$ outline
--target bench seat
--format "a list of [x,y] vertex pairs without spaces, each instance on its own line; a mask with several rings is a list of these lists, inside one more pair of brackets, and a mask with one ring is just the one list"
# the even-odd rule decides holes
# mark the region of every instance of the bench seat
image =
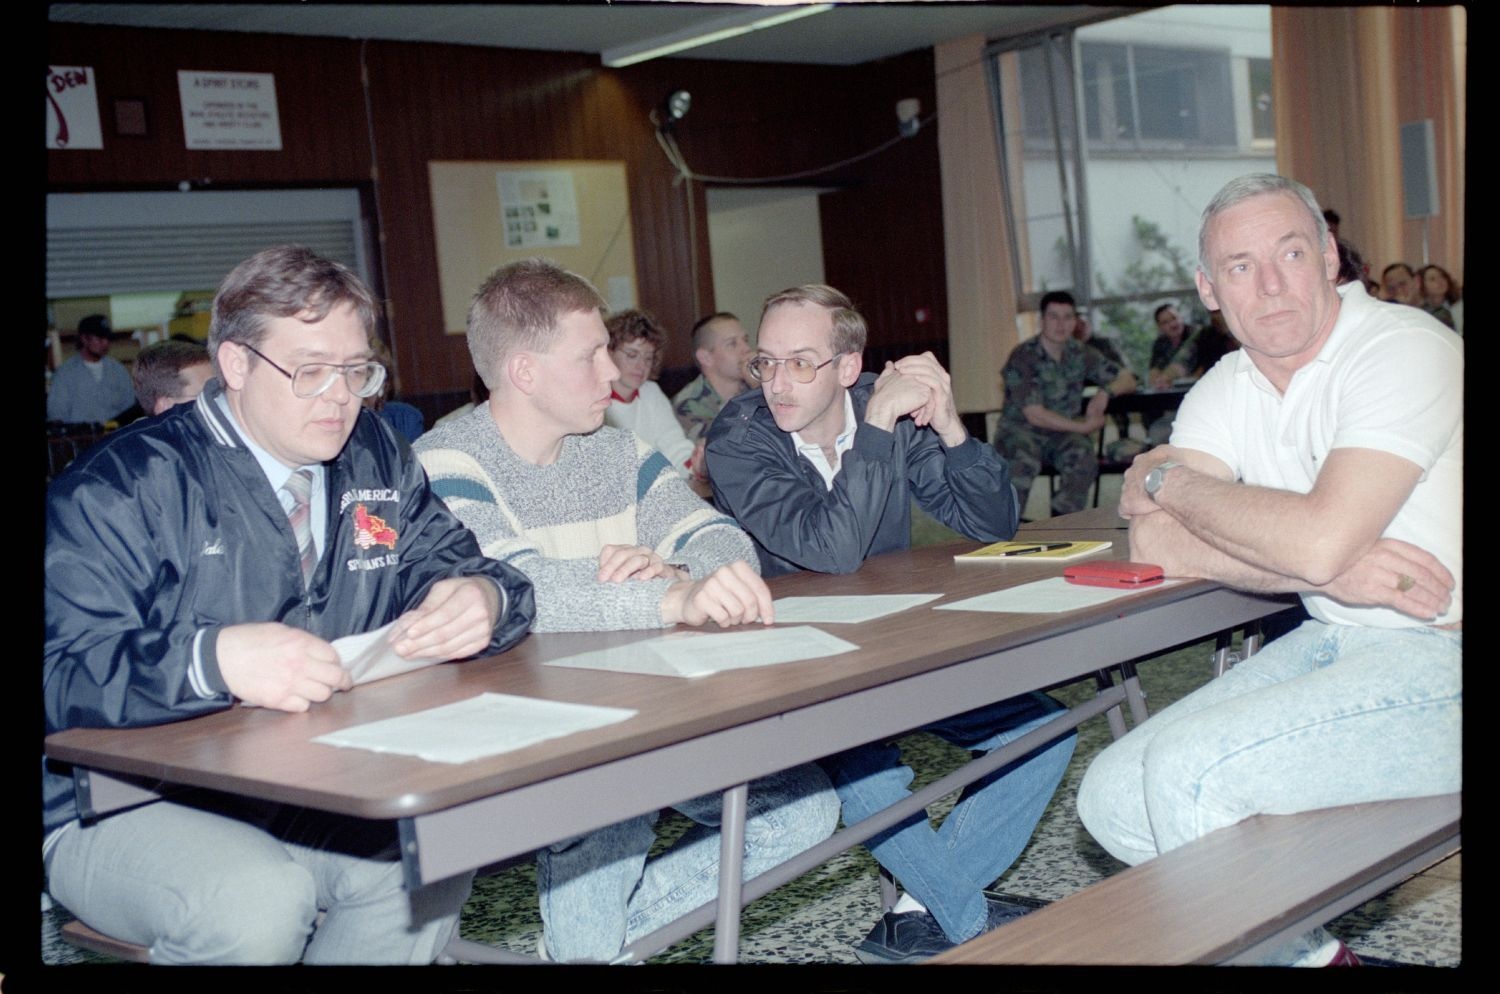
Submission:
[[1120,873],[933,958],[933,964],[1084,964],[1137,965],[1254,963],[1279,944],[1376,896],[1460,848],[1461,797],[1454,794],[1335,807],[1289,815],[1260,815],[1216,831],[1196,841]]

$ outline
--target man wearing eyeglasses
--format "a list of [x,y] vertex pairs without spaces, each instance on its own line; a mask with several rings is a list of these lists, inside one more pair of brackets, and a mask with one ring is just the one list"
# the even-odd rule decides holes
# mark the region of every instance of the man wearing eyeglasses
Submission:
[[[968,435],[957,414],[947,373],[929,352],[888,363],[879,376],[861,372],[867,325],[846,296],[828,285],[804,285],[771,296],[763,307],[756,353],[747,366],[762,391],[745,393],[727,403],[708,431],[707,459],[717,504],[734,515],[755,540],[765,576],[804,570],[850,574],[870,555],[909,548],[911,501],[970,539],[987,542],[1009,539],[1017,528],[1017,505],[1006,465],[993,449]],[[1022,851],[1068,764],[1075,740],[1070,735],[1013,764],[997,779],[969,792],[936,831],[923,813],[870,839],[870,852],[907,890],[854,951],[868,963],[910,962],[926,958],[1025,912],[1024,908],[984,892]],[[845,824],[853,825],[907,797],[912,774],[891,742],[874,742],[822,761],[839,795]],[[1061,705],[1038,693],[987,706],[923,728],[969,751],[988,752],[1050,720]]]
[[[215,298],[210,344],[217,376],[194,401],[121,431],[77,460],[49,489],[45,593],[44,701],[47,729],[155,725],[243,704],[300,713],[352,685],[330,640],[395,623],[392,648],[403,657],[447,660],[503,650],[523,636],[533,616],[532,589],[521,573],[483,557],[474,539],[431,492],[419,463],[381,420],[361,412],[360,399],[380,389],[386,370],[370,356],[375,301],[352,271],[298,246],[261,251],[231,271]],[[425,889],[417,900],[403,891],[395,826],[214,795],[186,794],[82,824],[67,769],[45,767],[43,853],[50,893],[83,921],[110,936],[148,946],[155,963],[430,963],[447,942],[469,888],[465,874]]]
[[716,503],[730,511],[755,538],[764,576],[804,570],[843,574],[856,571],[868,556],[910,547],[910,499],[948,526],[978,541],[1009,539],[1017,527],[1017,510],[1006,464],[992,449],[967,435],[954,405],[948,374],[930,353],[902,358],[878,375],[861,372],[867,326],[846,296],[832,287],[806,284],[771,296],[763,307],[757,349],[747,368],[762,389],[728,401],[708,433],[710,474],[728,474],[714,485]]

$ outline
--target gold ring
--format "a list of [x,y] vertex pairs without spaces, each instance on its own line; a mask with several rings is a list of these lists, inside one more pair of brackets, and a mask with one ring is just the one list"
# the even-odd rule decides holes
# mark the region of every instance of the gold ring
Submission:
[[1410,591],[1416,584],[1416,579],[1406,574],[1402,573],[1398,575],[1397,590],[1403,593]]

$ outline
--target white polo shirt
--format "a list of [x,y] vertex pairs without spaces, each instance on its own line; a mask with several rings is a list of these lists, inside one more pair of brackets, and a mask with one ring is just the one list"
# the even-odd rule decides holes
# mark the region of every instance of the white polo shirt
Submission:
[[[1436,624],[1462,620],[1463,341],[1457,334],[1417,308],[1374,301],[1357,281],[1337,288],[1343,300],[1336,323],[1319,356],[1294,374],[1284,396],[1256,369],[1244,349],[1228,354],[1189,391],[1176,418],[1170,443],[1216,456],[1246,484],[1309,493],[1328,453],[1337,448],[1365,448],[1391,453],[1420,466],[1422,477],[1383,535],[1424,548],[1442,561],[1459,582],[1450,609]],[[1322,595],[1302,595],[1311,616],[1328,623],[1398,628],[1428,624],[1387,608],[1349,607]]]

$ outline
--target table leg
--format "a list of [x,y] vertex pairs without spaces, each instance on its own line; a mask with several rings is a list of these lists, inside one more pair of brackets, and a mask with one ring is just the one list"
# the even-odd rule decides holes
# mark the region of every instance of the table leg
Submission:
[[1233,665],[1232,638],[1232,631],[1219,632],[1216,638],[1216,647],[1212,659],[1212,676],[1216,678],[1220,677]]
[[889,911],[893,909],[899,895],[894,879],[884,867],[880,867],[879,875],[881,907],[883,911]]
[[80,816],[88,819],[158,800],[175,790],[158,782],[120,774],[107,773],[82,767],[74,767],[75,797]]
[[[912,793],[901,801],[852,826],[841,829],[830,838],[764,872],[744,884],[736,908],[765,895],[827,861],[834,856],[903,821],[949,794],[956,792],[1064,734],[1110,708],[1118,709],[1124,698],[1122,689],[1107,685],[1095,699],[1053,716],[1052,720]],[[715,913],[722,906],[711,900],[672,923],[636,940],[627,949],[627,961],[642,960],[716,922]]]
[[748,783],[724,790],[720,828],[721,842],[718,912],[715,930],[714,959],[715,963],[734,963],[737,958],[739,935],[742,887],[744,838],[748,790]]
[[[1106,712],[1107,721],[1113,738],[1117,741],[1127,733],[1122,710],[1117,703]],[[1097,690],[1096,696],[1102,696],[1107,692],[1113,690],[1113,681],[1108,671],[1100,670],[1095,675]]]
[[1241,655],[1242,661],[1249,658],[1259,650],[1264,638],[1260,622],[1256,621],[1246,626],[1243,642],[1243,647]]
[[1131,712],[1133,725],[1138,726],[1149,717],[1145,701],[1145,692],[1141,687],[1138,675],[1133,663],[1128,662],[1120,665],[1126,697]]

